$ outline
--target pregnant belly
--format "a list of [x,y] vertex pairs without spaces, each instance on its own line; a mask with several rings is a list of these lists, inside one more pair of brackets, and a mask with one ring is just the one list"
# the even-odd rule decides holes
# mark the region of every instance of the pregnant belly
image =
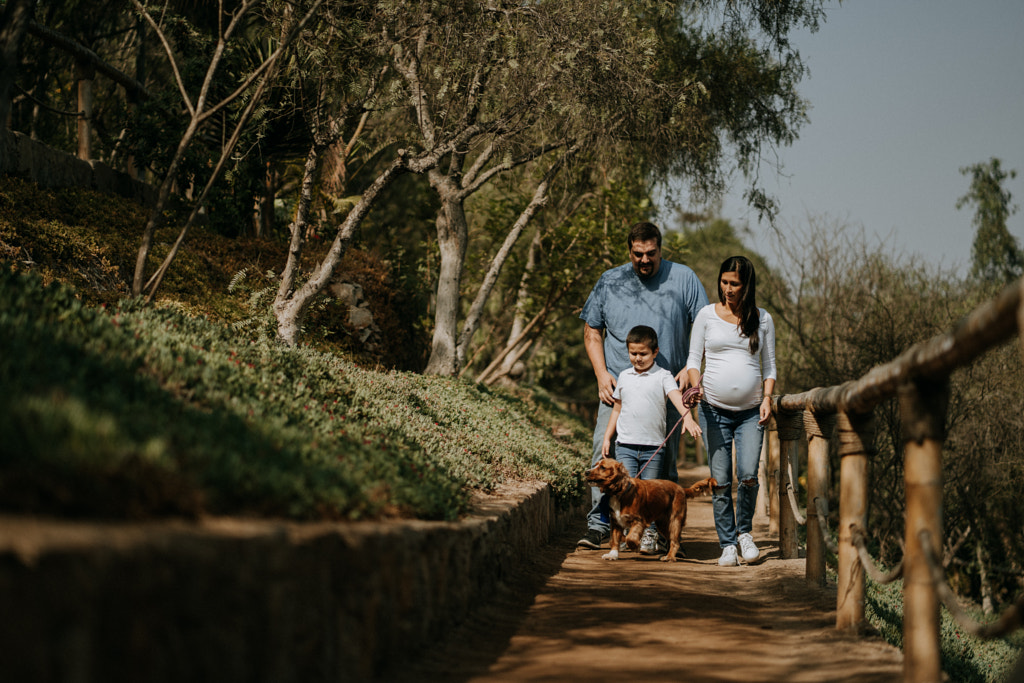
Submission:
[[761,382],[759,377],[750,376],[749,379],[732,381],[724,383],[716,391],[708,393],[713,402],[736,408],[745,408],[756,405],[760,397],[760,388]]

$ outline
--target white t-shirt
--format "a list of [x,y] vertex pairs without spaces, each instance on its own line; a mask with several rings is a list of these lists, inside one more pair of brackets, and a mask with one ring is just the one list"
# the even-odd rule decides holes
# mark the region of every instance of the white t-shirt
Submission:
[[749,339],[741,335],[737,324],[723,320],[715,311],[715,304],[709,304],[698,313],[692,329],[687,367],[700,369],[702,357],[706,363],[702,381],[705,399],[715,407],[736,411],[757,407],[762,399],[764,379],[777,379],[775,357],[775,332],[772,317],[763,308],[759,308],[759,349],[757,354],[750,354]]
[[666,398],[670,392],[679,388],[671,372],[654,364],[647,372],[639,373],[631,366],[620,373],[612,397],[622,401],[621,411],[616,424],[616,442],[623,444],[659,446],[666,438]]

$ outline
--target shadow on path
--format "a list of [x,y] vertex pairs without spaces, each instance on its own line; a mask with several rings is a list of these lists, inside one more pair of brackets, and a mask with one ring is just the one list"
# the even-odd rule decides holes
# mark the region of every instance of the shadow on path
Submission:
[[712,518],[710,498],[692,499],[682,542],[686,557],[674,563],[625,552],[617,562],[601,560],[602,551],[575,549],[584,525],[561,534],[524,561],[523,571],[503,585],[501,592],[434,647],[421,653],[414,663],[380,677],[384,681],[546,681],[585,680],[823,682],[902,681],[902,654],[878,639],[848,637],[835,631],[835,588],[810,586],[804,581],[804,560],[780,560],[777,542],[767,538],[767,519],[756,519],[754,534],[763,554],[757,563],[724,569],[716,564],[720,552]]

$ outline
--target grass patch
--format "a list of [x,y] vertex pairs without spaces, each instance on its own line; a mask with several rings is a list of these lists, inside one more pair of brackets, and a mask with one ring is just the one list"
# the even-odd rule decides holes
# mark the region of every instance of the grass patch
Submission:
[[[985,640],[964,632],[944,606],[940,606],[940,635],[941,667],[951,680],[960,683],[1009,683],[1008,675],[1024,649],[1024,631],[1018,630],[1005,638]],[[865,577],[865,618],[878,635],[888,643],[903,651],[903,581],[898,579],[887,584],[879,584]],[[995,622],[996,616],[985,616],[980,608],[965,609],[977,623]],[[827,572],[830,579],[836,582],[837,557],[829,552],[826,557],[828,564]]]
[[0,504],[5,510],[71,516],[142,517],[157,515],[246,514],[303,519],[364,519],[396,516],[451,520],[466,511],[470,492],[514,479],[539,479],[551,483],[562,506],[581,501],[585,490],[582,479],[590,449],[588,429],[541,397],[490,391],[460,380],[369,370],[312,347],[286,348],[267,338],[249,338],[228,325],[190,316],[175,308],[143,308],[130,302],[109,307],[84,304],[72,289],[2,263],[0,270],[0,381],[6,389],[0,399]]

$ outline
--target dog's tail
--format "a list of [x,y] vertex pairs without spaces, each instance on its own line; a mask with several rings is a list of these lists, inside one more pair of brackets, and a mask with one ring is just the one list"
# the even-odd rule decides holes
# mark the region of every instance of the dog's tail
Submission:
[[713,478],[707,478],[696,483],[689,487],[684,489],[687,498],[691,498],[711,493],[713,487],[717,486],[717,480]]

